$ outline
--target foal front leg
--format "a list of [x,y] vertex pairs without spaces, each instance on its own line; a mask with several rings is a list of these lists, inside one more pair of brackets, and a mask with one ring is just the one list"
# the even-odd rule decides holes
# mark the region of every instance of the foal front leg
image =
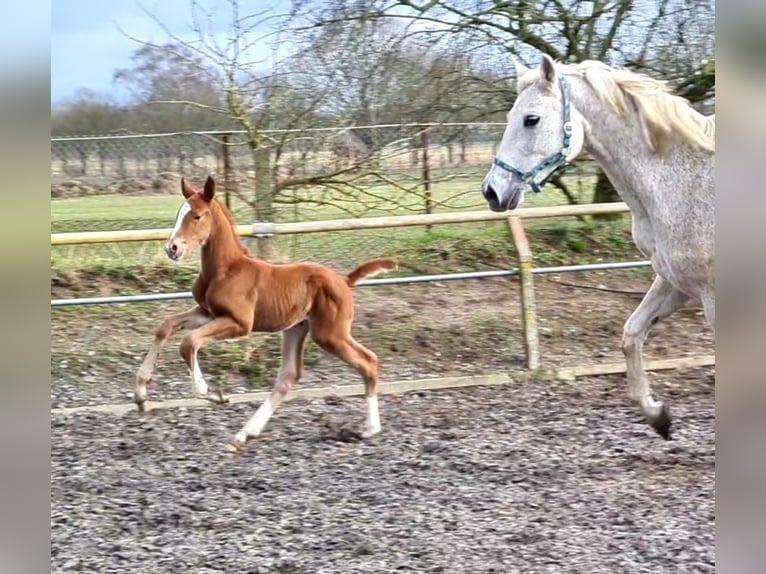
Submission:
[[189,333],[185,336],[180,345],[180,353],[190,372],[193,388],[196,395],[218,404],[229,402],[220,389],[213,391],[209,390],[198,363],[197,354],[202,345],[211,340],[218,340],[238,338],[247,335],[251,329],[230,317],[218,317]]
[[689,300],[688,296],[678,290],[665,280],[657,276],[642,301],[625,323],[622,344],[623,351],[626,361],[626,373],[630,397],[639,403],[648,423],[665,439],[669,440],[672,421],[668,407],[660,401],[656,401],[652,396],[649,380],[643,366],[642,353],[643,345],[652,326],[682,307]]
[[174,333],[183,329],[195,329],[209,322],[212,319],[201,307],[197,306],[189,311],[167,316],[155,333],[154,341],[137,372],[134,394],[134,401],[140,411],[144,411],[147,398],[147,386],[151,381],[158,356],[162,348]]

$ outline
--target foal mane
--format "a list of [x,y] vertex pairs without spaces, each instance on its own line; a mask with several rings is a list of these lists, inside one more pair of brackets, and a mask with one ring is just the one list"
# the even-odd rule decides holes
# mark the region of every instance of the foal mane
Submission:
[[715,149],[715,115],[706,116],[695,110],[685,98],[673,94],[667,83],[624,68],[610,66],[598,61],[587,60],[571,65],[556,65],[564,73],[572,73],[584,79],[597,95],[601,101],[621,117],[627,117],[629,106],[633,106],[636,111],[645,141],[652,151],[662,154],[668,150],[669,146],[675,139],[679,138],[694,149],[714,153]]
[[223,215],[230,227],[231,231],[234,236],[238,246],[243,253],[250,254],[250,252],[240,236],[236,232],[236,228],[237,224],[231,211],[227,208],[225,204],[221,202],[215,197],[212,202],[217,206],[219,212]]

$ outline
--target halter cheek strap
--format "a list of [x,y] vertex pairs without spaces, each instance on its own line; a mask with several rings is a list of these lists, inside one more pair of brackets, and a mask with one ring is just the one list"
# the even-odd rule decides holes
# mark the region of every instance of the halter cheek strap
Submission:
[[[529,171],[523,172],[507,163],[496,156],[493,161],[494,164],[506,171],[515,174],[523,181],[531,186],[536,193],[540,193],[543,187],[552,177],[556,173],[569,165],[567,158],[570,151],[571,138],[573,131],[573,126],[570,115],[570,102],[569,85],[566,77],[558,76],[563,98],[563,145],[561,149],[543,160]],[[547,174],[543,175],[546,170],[553,167]]]

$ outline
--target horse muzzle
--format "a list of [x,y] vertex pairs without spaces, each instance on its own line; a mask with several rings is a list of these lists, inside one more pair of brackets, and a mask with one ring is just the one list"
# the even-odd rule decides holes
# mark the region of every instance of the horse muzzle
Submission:
[[522,196],[521,189],[503,191],[496,189],[490,182],[485,182],[482,188],[482,194],[487,203],[490,210],[494,212],[502,212],[515,209],[518,205]]
[[185,252],[185,246],[181,243],[174,240],[170,240],[165,246],[165,252],[169,259],[176,262],[181,260]]

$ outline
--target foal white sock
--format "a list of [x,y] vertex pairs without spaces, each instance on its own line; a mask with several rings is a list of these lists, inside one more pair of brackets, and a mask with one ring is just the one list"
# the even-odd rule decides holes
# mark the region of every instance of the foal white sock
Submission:
[[249,419],[240,432],[235,435],[236,440],[242,443],[246,442],[248,438],[258,436],[263,430],[268,421],[274,413],[274,408],[270,397],[267,397],[257,410],[255,414]]
[[377,396],[370,397],[366,397],[367,407],[367,430],[377,432],[381,429],[378,400]]

